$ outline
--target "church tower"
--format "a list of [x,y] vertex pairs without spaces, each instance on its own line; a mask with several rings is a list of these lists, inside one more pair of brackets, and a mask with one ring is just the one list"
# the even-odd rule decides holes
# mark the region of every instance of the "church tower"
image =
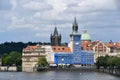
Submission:
[[76,16],[74,19],[74,22],[72,28],[72,33],[70,35],[70,39],[69,48],[70,46],[72,53],[73,51],[73,57],[74,55],[73,60],[73,64],[81,64],[81,36],[78,31],[78,24],[76,20]]
[[52,33],[50,37],[51,42],[51,46],[60,46],[61,44],[61,34],[58,34],[57,27],[55,27],[53,35]]
[[[72,52],[74,52],[73,43],[77,42],[81,43],[81,36],[78,31],[78,24],[76,20],[76,16],[74,19],[74,21],[72,27],[72,33],[70,35],[70,40],[69,47],[70,47]],[[75,35],[76,36],[78,36],[78,40],[74,40]],[[76,39],[77,39],[77,38],[76,37]],[[81,47],[81,44],[80,45]]]

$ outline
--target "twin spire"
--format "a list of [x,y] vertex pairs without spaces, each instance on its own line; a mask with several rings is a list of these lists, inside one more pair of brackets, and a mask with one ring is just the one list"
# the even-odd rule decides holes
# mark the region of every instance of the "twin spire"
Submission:
[[[74,34],[78,34],[78,24],[76,20],[76,16],[75,16],[72,28],[72,33]],[[56,36],[58,36],[58,31],[56,26],[55,26],[53,35]]]

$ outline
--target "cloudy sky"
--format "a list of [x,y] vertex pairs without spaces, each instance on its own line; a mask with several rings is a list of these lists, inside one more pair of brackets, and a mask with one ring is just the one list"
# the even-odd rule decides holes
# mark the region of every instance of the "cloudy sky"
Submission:
[[82,29],[84,29],[84,27],[87,29],[89,34],[90,34],[93,41],[97,40],[101,40],[105,42],[111,40],[113,40],[115,42],[120,41],[120,0],[0,0],[0,43],[2,43],[6,41],[16,41],[16,42],[20,41],[25,42],[32,41],[39,42],[37,41],[44,42],[48,42],[50,41],[49,37],[52,32],[53,34],[53,31],[55,26],[55,24],[58,29],[59,33],[61,33],[62,37],[62,42],[69,42],[69,35],[72,31],[72,24],[75,16],[77,17],[77,21],[79,26],[79,32],[82,33]]

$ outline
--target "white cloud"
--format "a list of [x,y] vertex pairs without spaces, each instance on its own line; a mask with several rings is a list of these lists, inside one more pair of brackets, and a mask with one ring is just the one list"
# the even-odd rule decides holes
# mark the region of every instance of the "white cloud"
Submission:
[[27,24],[27,22],[25,18],[26,17],[19,18],[15,16],[14,16],[12,17],[11,18],[11,25],[7,27],[7,30],[15,29],[13,30],[18,29],[26,29],[24,28],[28,29],[27,28],[29,29],[34,27],[34,25],[32,24]]
[[23,6],[22,7],[29,10],[35,10],[44,11],[52,9],[52,7],[48,4],[36,1],[30,1],[30,2],[23,4]]
[[49,34],[47,33],[36,33],[35,36],[38,37],[49,37]]
[[[85,0],[83,1],[77,5],[80,5],[78,6],[86,10],[111,10],[116,9],[116,6],[114,0],[102,0],[104,1],[100,0],[99,1],[97,0]],[[109,1],[109,5],[108,3]]]
[[74,3],[69,4],[66,10],[66,12],[71,13],[79,13],[83,12],[85,13],[92,12],[101,11],[105,10],[103,11],[110,10],[116,10],[117,8],[115,1],[116,0],[102,0],[104,1],[100,0],[82,0],[77,3],[75,3],[73,4]]
[[[73,20],[74,20],[74,16],[76,15],[78,24],[79,26],[79,30],[85,26],[86,27],[87,27],[93,31],[97,29],[98,30],[94,32],[101,32],[96,28],[107,28],[111,29],[111,27],[116,26],[118,27],[120,24],[119,17],[120,19],[118,7],[119,7],[119,1],[113,0],[68,0],[70,1],[66,0],[7,0],[7,3],[6,0],[1,0],[5,3],[10,5],[6,8],[13,9],[5,12],[0,12],[0,23],[1,21],[0,28],[4,29],[3,28],[4,26],[5,29],[7,25],[7,30],[15,31],[19,31],[25,34],[28,29],[27,36],[32,36],[28,34],[30,32],[34,38],[41,37],[41,41],[43,36],[45,39],[49,38],[50,33],[54,33],[53,32],[55,25],[55,23],[58,28],[59,33],[63,34],[65,34],[61,36],[67,36],[71,33]],[[2,5],[4,8],[4,10],[6,6]],[[30,39],[32,38],[27,38]],[[2,25],[3,27],[1,27]],[[31,33],[32,32],[34,33]],[[45,36],[47,37],[44,37]],[[38,39],[39,41],[39,38]]]
[[0,10],[11,10],[12,6],[13,5],[11,5],[9,0],[0,0]]
[[17,6],[17,0],[10,0],[10,2],[12,5],[12,6],[13,11]]

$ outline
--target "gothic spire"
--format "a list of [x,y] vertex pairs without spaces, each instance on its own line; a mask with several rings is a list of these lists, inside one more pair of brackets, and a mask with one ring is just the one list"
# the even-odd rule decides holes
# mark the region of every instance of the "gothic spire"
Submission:
[[73,33],[78,33],[78,25],[76,20],[76,16],[75,16],[73,25],[72,29]]
[[58,36],[58,34],[57,27],[55,25],[54,34],[52,35],[57,36]]

